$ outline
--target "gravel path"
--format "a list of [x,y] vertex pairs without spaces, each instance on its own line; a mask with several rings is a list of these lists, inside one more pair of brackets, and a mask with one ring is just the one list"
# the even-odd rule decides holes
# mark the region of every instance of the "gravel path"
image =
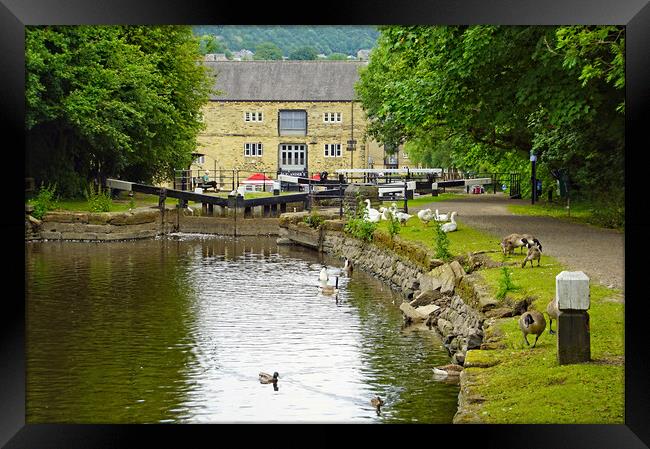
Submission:
[[[440,213],[457,211],[457,221],[495,236],[498,241],[510,233],[529,233],[535,235],[543,245],[544,254],[554,257],[573,271],[584,271],[591,280],[613,288],[624,290],[624,234],[617,231],[597,228],[592,226],[573,223],[547,217],[515,215],[508,211],[506,206],[513,204],[530,204],[529,200],[512,200],[498,193],[496,194],[469,195],[465,198],[450,201],[436,202],[428,205],[409,208],[409,214],[424,208],[439,209]],[[496,243],[494,249],[501,248]]]

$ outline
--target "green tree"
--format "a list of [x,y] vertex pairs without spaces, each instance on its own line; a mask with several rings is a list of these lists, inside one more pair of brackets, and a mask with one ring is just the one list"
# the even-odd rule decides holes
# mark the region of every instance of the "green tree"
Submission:
[[196,137],[203,126],[201,108],[208,100],[214,80],[205,67],[196,63],[200,56],[198,39],[194,38],[189,26],[26,26],[26,88],[27,170],[38,182],[55,183],[63,196],[81,196],[89,180],[115,177],[144,182],[171,179],[174,169],[187,166],[196,147]]
[[216,36],[212,35],[204,35],[200,37],[199,43],[200,45],[199,49],[200,53],[204,55],[206,54],[223,53],[225,54],[228,50],[220,41]]
[[253,59],[258,60],[281,60],[283,55],[281,50],[278,46],[271,42],[264,42],[259,44],[255,47]]
[[314,48],[309,46],[304,46],[306,47],[301,47],[294,50],[289,54],[289,59],[294,60],[313,60],[317,59],[317,53]]
[[577,189],[585,192],[608,191],[611,185],[623,183],[624,124],[623,105],[624,28],[618,27],[419,26],[388,26],[383,28],[369,65],[362,71],[357,91],[370,122],[368,130],[378,141],[391,144],[409,142],[409,154],[429,163],[448,160],[461,168],[474,168],[478,166],[525,167],[531,150],[538,154],[538,166],[542,174],[561,168],[569,170]]
[[328,60],[347,60],[347,55],[340,53],[335,52],[330,54],[327,57]]

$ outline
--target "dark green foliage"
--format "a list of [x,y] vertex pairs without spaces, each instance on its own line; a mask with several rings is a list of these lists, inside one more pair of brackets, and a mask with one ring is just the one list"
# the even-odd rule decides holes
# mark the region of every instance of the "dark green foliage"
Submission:
[[112,201],[109,189],[102,189],[101,185],[94,186],[96,184],[90,183],[87,188],[85,192],[85,196],[88,202],[89,210],[92,212],[109,212],[111,209]]
[[319,228],[322,224],[324,222],[324,218],[316,211],[311,211],[310,214],[304,217],[303,220],[309,227],[314,228]]
[[252,26],[229,26],[194,26],[193,31],[198,36],[208,35],[219,36],[221,44],[231,51],[246,49],[254,51],[255,47],[263,42],[272,42],[281,49],[282,54],[288,56],[297,49],[308,46],[313,48],[318,53],[329,55],[336,53],[343,54],[343,60],[348,55],[355,55],[359,49],[370,49],[374,47],[379,33],[376,27],[370,26]]
[[56,184],[45,186],[42,184],[36,196],[30,200],[30,204],[34,207],[34,209],[31,215],[40,220],[48,211],[56,209],[58,201],[56,195]]
[[271,42],[262,42],[255,47],[254,52],[253,59],[258,60],[281,60],[283,55],[282,50],[278,46]]
[[435,250],[437,258],[445,261],[449,260],[452,256],[449,250],[449,239],[447,233],[443,231],[440,222],[434,221],[435,231],[435,244],[436,248]]
[[[554,183],[551,171],[560,169],[569,170],[574,193],[595,197],[610,190],[612,185],[623,185],[624,126],[624,57],[625,29],[619,26],[386,26],[380,28],[381,34],[369,64],[363,71],[356,90],[369,118],[369,132],[377,141],[391,145],[407,142],[409,157],[413,162],[428,165],[445,165],[480,171],[519,171],[524,181],[530,173],[529,153],[533,149],[538,156],[538,175],[546,187]],[[530,193],[530,183],[522,182],[523,195]]]
[[317,53],[314,48],[309,46],[304,46],[306,47],[301,47],[289,53],[289,60],[313,60],[317,59]]
[[207,102],[214,81],[207,68],[195,63],[200,55],[198,39],[193,37],[190,26],[85,26],[26,26],[26,89],[27,173],[38,181],[56,183],[62,196],[82,196],[88,181],[114,177],[140,182],[159,181],[172,178],[174,169],[188,166],[197,144],[196,138],[203,125],[200,108]]

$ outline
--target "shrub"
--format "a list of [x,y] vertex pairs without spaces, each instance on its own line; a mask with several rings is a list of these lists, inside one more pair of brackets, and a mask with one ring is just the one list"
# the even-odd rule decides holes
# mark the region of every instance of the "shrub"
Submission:
[[508,291],[518,290],[516,289],[520,288],[513,283],[511,276],[511,271],[505,265],[501,270],[501,276],[498,283],[498,289],[496,294],[496,298],[500,300],[504,299]]
[[85,192],[85,195],[88,202],[90,212],[109,212],[111,208],[112,202],[109,190],[102,190],[101,186],[96,186],[92,183],[88,185],[88,186]]
[[325,220],[324,219],[318,212],[314,211],[311,212],[311,213],[303,218],[303,222],[305,222],[309,227],[314,228],[319,228]]
[[388,231],[391,237],[392,238],[401,231],[401,227],[398,219],[391,214],[390,216],[390,220],[388,224]]
[[57,198],[55,196],[56,188],[56,184],[45,186],[42,184],[38,194],[29,202],[35,207],[31,215],[40,220],[45,214],[47,212],[51,210],[56,209],[58,202]]
[[436,257],[445,261],[449,260],[452,256],[449,250],[449,239],[447,234],[442,230],[441,223],[435,221],[435,227],[436,235],[435,233],[436,253]]

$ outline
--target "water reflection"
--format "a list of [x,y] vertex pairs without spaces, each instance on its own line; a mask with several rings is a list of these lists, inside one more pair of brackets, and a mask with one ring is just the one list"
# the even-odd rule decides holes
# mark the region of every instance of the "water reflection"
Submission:
[[[450,362],[438,338],[427,328],[401,328],[400,297],[377,280],[356,269],[352,277],[340,276],[338,295],[320,295],[317,280],[324,262],[329,267],[342,267],[342,262],[307,249],[277,245],[272,238],[223,238],[181,235],[168,239],[104,244],[60,243],[33,243],[27,245],[27,422],[407,422],[450,423],[455,411],[459,386],[435,381],[430,367]],[[280,379],[274,388],[258,383],[258,372],[280,372]],[[369,401],[378,394],[385,402],[379,415]]]

